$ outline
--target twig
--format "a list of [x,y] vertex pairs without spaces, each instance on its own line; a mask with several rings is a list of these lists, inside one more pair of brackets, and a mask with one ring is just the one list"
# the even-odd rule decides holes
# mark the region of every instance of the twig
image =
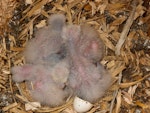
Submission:
[[[121,48],[127,38],[127,36],[129,32],[131,26],[134,20],[134,16],[136,11],[136,0],[134,0],[133,3],[133,8],[127,21],[126,22],[126,23],[120,36],[120,38],[116,46],[116,49],[115,53],[116,55],[120,55]],[[118,94],[119,88],[114,92],[114,97],[112,101],[111,100],[110,112],[108,113],[112,113],[114,105],[114,103]],[[122,79],[122,72],[120,72],[119,75],[118,84],[120,84]]]
[[133,8],[127,21],[120,36],[120,38],[116,46],[116,50],[115,53],[116,55],[120,55],[120,51],[122,46],[127,38],[127,33],[128,35],[131,26],[134,20],[134,17],[136,9],[136,5],[135,1],[137,0],[134,0],[133,3]]
[[[113,113],[112,112],[114,105],[115,100],[119,91],[119,87],[114,93],[113,97],[114,97],[111,102],[110,111],[109,113]],[[122,72],[120,72],[119,75],[118,84],[122,83],[121,82],[122,76]]]

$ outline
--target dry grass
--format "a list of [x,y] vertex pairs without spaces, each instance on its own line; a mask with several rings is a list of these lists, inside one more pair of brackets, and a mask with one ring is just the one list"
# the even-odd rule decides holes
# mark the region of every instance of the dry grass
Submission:
[[[66,113],[75,113],[72,107],[72,99],[64,105],[56,108],[42,107],[38,108],[35,110],[25,111],[26,105],[32,105],[30,96],[27,91],[24,83],[20,84],[16,84],[12,81],[11,77],[10,68],[15,65],[23,65],[25,62],[23,57],[21,53],[23,51],[26,44],[34,35],[35,30],[46,25],[46,21],[49,15],[56,13],[61,13],[66,15],[67,21],[69,23],[76,23],[74,24],[87,23],[93,25],[98,31],[101,39],[102,39],[106,46],[105,56],[101,62],[104,66],[105,65],[115,79],[113,84],[104,97],[94,104],[94,106],[88,113],[131,113],[149,113],[150,109],[150,5],[147,4],[150,3],[150,0],[134,0],[132,3],[132,0],[111,0],[111,3],[106,0],[56,0],[27,0],[18,2],[14,0],[2,0],[0,6],[1,7],[0,12],[0,67],[0,112],[13,113],[23,113],[44,112],[57,113],[61,112]],[[36,105],[33,105],[32,108],[36,107]]]

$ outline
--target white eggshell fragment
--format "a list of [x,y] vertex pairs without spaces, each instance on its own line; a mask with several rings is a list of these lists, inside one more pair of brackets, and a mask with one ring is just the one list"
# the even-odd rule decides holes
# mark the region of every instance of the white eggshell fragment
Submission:
[[35,110],[41,107],[41,104],[38,102],[29,102],[25,104],[25,110],[27,111],[31,110]]
[[80,98],[76,96],[74,99],[73,106],[76,112],[81,113],[83,113],[89,111],[92,107],[93,106],[90,102],[83,100]]

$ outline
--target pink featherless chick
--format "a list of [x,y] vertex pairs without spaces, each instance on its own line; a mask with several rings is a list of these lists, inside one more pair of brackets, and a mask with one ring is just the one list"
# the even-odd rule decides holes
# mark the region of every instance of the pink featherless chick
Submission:
[[85,25],[81,25],[80,28],[81,31],[79,32],[81,32],[80,41],[78,42],[79,48],[80,55],[81,54],[85,57],[94,62],[98,62],[99,61],[103,58],[104,54],[104,51],[105,47],[101,39],[100,39],[98,31],[97,31],[92,27],[90,25],[84,24]]
[[[101,57],[102,53],[97,54],[96,52],[101,52],[101,48],[103,49],[103,47],[99,47],[97,46],[102,46],[102,45],[98,45],[99,42],[101,44],[101,42],[97,41],[99,40],[94,38],[95,35],[97,39],[98,38],[96,34],[88,34],[93,32],[95,31],[91,31],[91,30],[82,26],[73,25],[69,25],[66,27],[64,27],[62,34],[63,39],[66,40],[67,50],[68,48],[68,54],[70,58],[70,68],[71,66],[70,74],[68,80],[68,86],[72,88],[75,93],[75,95],[79,96],[79,97],[92,103],[103,96],[106,90],[110,87],[112,78],[111,77],[111,76],[105,68],[98,62],[94,63],[90,61],[97,59],[95,60],[101,59]],[[87,54],[84,54],[84,51],[85,49]],[[87,29],[87,33],[86,30],[86,28]],[[94,37],[93,38],[93,39],[90,38]],[[81,52],[82,50],[82,54]]]
[[[49,18],[48,22],[48,26],[47,26],[36,31],[35,36],[35,38],[32,38],[27,44],[24,53],[25,59],[27,63],[34,64],[45,64],[52,65],[56,63],[59,59],[59,57],[63,57],[64,56],[63,51],[65,51],[64,49],[63,42],[61,36],[62,28],[65,26],[66,22],[65,23],[66,19],[65,16],[61,14],[54,14]],[[55,60],[54,58],[55,56]]]
[[70,94],[70,91],[67,86],[66,88],[66,84],[69,74],[69,66],[67,61],[66,60],[62,60],[54,66],[47,66],[38,64],[36,65],[30,64],[26,64],[22,66],[16,66],[11,69],[11,71],[13,75],[12,77],[13,81],[17,82],[21,82],[26,81],[27,87],[28,88],[32,98],[37,101],[38,101],[43,105],[47,105],[53,107],[61,105],[65,103],[66,101],[66,100]]

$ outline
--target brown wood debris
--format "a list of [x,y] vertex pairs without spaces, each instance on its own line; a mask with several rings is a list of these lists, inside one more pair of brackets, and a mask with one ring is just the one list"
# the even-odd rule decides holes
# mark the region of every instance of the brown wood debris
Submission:
[[[110,72],[114,78],[114,82],[112,86],[103,98],[97,101],[92,109],[87,113],[150,113],[150,0],[23,0],[1,0],[0,3],[0,113],[34,113],[39,112],[60,113],[58,112],[67,113],[76,113],[72,107],[72,99],[65,104],[65,105],[54,108],[45,107],[43,106],[41,107],[36,104],[33,104],[32,101],[24,83],[20,84],[17,84],[12,81],[11,76],[10,70],[12,66],[17,65],[23,65],[25,62],[21,52],[23,51],[26,44],[30,39],[34,37],[34,32],[38,29],[46,25],[48,17],[52,14],[57,13],[61,13],[65,15],[68,23],[76,23],[74,24],[86,23],[90,24],[97,29],[101,38],[106,46],[105,56],[101,62]],[[36,108],[28,111],[26,111],[26,105]]]

